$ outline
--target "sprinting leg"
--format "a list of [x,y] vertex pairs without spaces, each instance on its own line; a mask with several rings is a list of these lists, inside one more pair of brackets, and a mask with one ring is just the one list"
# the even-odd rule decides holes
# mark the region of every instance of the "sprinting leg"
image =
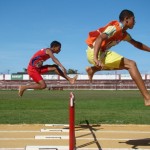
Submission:
[[74,75],[76,76],[73,78],[71,78],[64,73],[57,65],[49,65],[48,67],[48,71],[54,71],[59,75],[64,78],[68,81],[71,83],[69,84],[74,84],[77,79],[78,75]]
[[19,86],[19,90],[18,94],[19,96],[23,96],[24,91],[28,89],[45,89],[46,88],[46,84],[44,80],[41,80],[37,83],[35,83],[27,85],[23,85]]
[[[44,89],[46,88],[46,84],[44,80],[42,78],[39,72],[35,71],[35,73],[31,76],[36,83],[31,84],[27,85],[23,85],[19,86],[19,90],[18,95],[21,96],[22,96],[25,90],[30,89]],[[62,72],[60,68],[56,65],[45,65],[47,66],[43,66],[41,69],[41,73],[45,73],[50,71],[54,71],[59,75],[63,77],[71,83],[69,84],[74,84],[77,79],[78,75],[77,75],[73,78],[71,78]]]
[[144,102],[146,106],[150,106],[150,95],[147,89],[146,88],[145,84],[137,67],[136,63],[134,61],[124,58],[121,64],[119,69],[124,69],[128,70],[132,78],[135,82],[140,91],[144,98]]
[[[145,107],[146,106],[150,106],[150,95],[147,89],[146,88],[145,84],[137,67],[135,62],[131,60],[124,58],[123,58],[120,64],[120,67],[119,68],[115,68],[112,70],[120,70],[124,69],[128,70],[129,73],[132,78],[136,84],[144,98]],[[110,70],[109,68],[105,69],[100,68],[102,67],[93,66],[91,67],[87,67],[86,70],[88,74],[89,78],[89,79],[91,82],[94,74],[95,73],[98,71],[105,70]]]

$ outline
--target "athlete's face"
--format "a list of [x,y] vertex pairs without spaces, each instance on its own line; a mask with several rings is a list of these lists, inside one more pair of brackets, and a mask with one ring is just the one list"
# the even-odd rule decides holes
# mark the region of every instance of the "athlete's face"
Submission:
[[61,50],[61,46],[57,46],[53,48],[53,52],[58,54]]
[[127,25],[128,23],[128,28],[131,29],[134,27],[135,23],[135,17],[133,16],[129,18],[128,17],[128,21]]

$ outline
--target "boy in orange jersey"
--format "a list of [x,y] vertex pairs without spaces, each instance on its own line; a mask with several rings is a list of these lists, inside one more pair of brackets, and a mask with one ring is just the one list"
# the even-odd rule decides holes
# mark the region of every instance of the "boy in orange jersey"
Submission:
[[119,21],[113,21],[109,23],[105,26],[94,31],[90,32],[86,42],[88,46],[87,53],[88,62],[94,65],[91,67],[86,67],[86,70],[88,74],[90,82],[91,81],[94,74],[98,71],[105,70],[120,70],[124,69],[128,70],[132,78],[135,82],[141,93],[143,95],[145,106],[150,106],[150,95],[146,87],[138,69],[135,61],[131,60],[128,59],[110,50],[111,47],[117,44],[121,41],[126,41],[131,44],[137,48],[141,50],[150,52],[150,47],[147,46],[142,43],[135,40],[128,34],[126,30],[128,29],[132,29],[134,27],[135,23],[135,19],[134,14],[132,11],[128,10],[124,10],[120,13],[119,17]]
[[[28,89],[44,89],[46,88],[46,84],[41,75],[42,74],[43,74],[50,71],[54,71],[59,75],[63,77],[71,83],[69,84],[74,84],[77,78],[77,74],[74,78],[70,78],[66,73],[66,69],[64,67],[54,55],[54,53],[58,54],[61,50],[61,43],[57,41],[53,41],[50,46],[50,48],[48,48],[42,49],[36,52],[31,59],[28,66],[27,70],[29,75],[36,83],[27,85],[23,85],[19,86],[19,90],[18,95],[21,96],[22,96],[25,90]],[[47,60],[47,59],[51,58],[52,60],[55,64],[53,65],[43,65],[43,62]]]

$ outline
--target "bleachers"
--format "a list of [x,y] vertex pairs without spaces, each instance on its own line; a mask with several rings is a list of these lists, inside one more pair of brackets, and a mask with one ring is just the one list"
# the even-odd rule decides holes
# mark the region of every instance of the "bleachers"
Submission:
[[[133,80],[93,80],[92,84],[91,82],[90,84],[89,80],[77,80],[75,84],[69,84],[69,82],[65,80],[45,80],[47,85],[47,89],[50,90],[84,90],[88,89],[95,90],[134,90],[138,89],[136,85]],[[30,83],[33,81],[25,80],[0,80],[0,89],[3,90],[17,90],[20,84],[21,85],[25,85]],[[146,85],[147,89],[150,89],[150,81],[148,80],[144,80],[144,81]]]

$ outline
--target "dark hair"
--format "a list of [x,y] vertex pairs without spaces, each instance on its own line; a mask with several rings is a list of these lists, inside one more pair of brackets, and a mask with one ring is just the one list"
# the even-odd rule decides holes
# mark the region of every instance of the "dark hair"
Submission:
[[126,10],[122,10],[119,16],[119,20],[122,21],[127,17],[129,18],[135,15],[134,14],[132,11],[125,9]]
[[51,41],[50,48],[60,46],[61,48],[61,43],[57,41],[53,41],[52,43]]

